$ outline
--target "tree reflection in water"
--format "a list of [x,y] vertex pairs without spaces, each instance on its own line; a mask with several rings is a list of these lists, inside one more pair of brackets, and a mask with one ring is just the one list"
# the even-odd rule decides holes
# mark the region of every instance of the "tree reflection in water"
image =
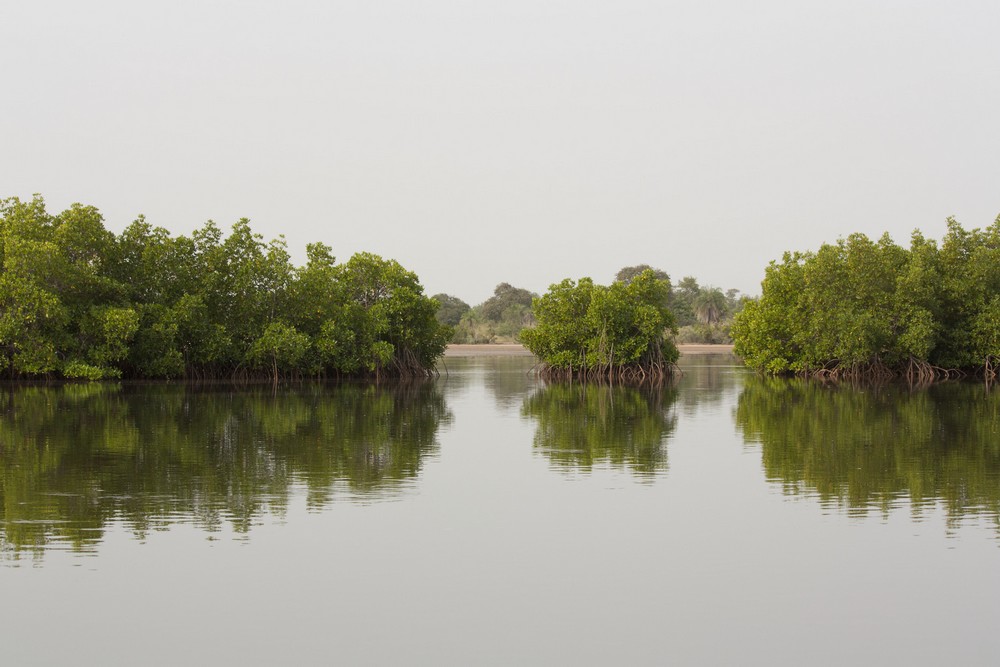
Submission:
[[0,542],[5,552],[40,551],[52,540],[68,541],[77,550],[99,543],[108,522],[121,521],[141,538],[147,531],[186,521],[213,531],[228,521],[236,531],[245,532],[264,513],[283,514],[294,484],[304,486],[310,508],[320,508],[340,495],[363,502],[393,495],[419,474],[423,460],[437,451],[437,429],[451,418],[440,390],[431,382],[383,386],[306,384],[294,390],[161,385],[133,388],[94,384],[19,388],[8,392],[0,418],[0,506],[3,512]]
[[709,353],[707,354],[683,354],[679,362],[683,374],[678,383],[678,404],[684,417],[694,416],[705,411],[706,407],[717,407],[734,395],[746,370],[732,353]]
[[524,399],[522,415],[534,419],[537,423],[533,446],[559,468],[570,470],[588,470],[603,463],[628,469],[638,476],[649,478],[667,469],[666,442],[676,427],[677,418],[673,407],[676,399],[676,388],[671,385],[644,388],[598,383],[549,383]]
[[812,381],[755,377],[748,377],[736,410],[736,424],[747,442],[761,444],[764,470],[769,480],[780,482],[788,494],[815,493],[823,501],[862,515],[874,507],[886,514],[901,499],[908,499],[916,517],[923,508],[942,503],[953,526],[966,515],[985,515],[997,520],[1000,511],[1000,394],[977,383],[944,383],[917,390],[900,385],[866,386],[826,385]]

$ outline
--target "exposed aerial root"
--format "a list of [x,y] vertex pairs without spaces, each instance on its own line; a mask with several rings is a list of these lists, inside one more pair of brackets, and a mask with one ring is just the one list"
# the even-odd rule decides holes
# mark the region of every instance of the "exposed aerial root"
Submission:
[[[800,376],[832,382],[848,381],[853,382],[886,382],[902,379],[915,386],[921,386],[940,381],[961,379],[968,376],[968,373],[960,369],[938,367],[928,362],[911,356],[903,366],[890,366],[877,359],[862,363],[842,364],[836,359],[817,369],[809,369],[795,373]],[[990,373],[996,371],[996,366],[991,367],[987,358],[986,377],[990,378]]]
[[660,385],[684,374],[674,362],[662,362],[655,364],[638,364],[626,366],[616,366],[606,365],[594,367],[561,368],[540,364],[534,368],[534,372],[540,377],[546,380],[557,381],[601,382],[644,385]]

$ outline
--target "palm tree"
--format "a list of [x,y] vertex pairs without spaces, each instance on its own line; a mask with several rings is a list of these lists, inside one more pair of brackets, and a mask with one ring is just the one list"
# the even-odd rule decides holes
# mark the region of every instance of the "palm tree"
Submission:
[[694,302],[694,308],[696,316],[702,323],[710,326],[719,322],[726,313],[728,309],[728,303],[726,297],[719,288],[706,288],[701,289]]

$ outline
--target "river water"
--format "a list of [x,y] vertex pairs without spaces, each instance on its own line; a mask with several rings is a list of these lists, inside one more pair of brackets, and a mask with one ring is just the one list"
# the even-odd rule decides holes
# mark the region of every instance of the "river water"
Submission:
[[1000,644],[1000,389],[958,382],[926,388],[832,386],[756,377],[726,354],[682,357],[683,379],[661,389],[544,384],[530,374],[530,357],[448,358],[437,382],[412,386],[312,385],[278,388],[82,385],[19,388],[0,395],[0,662],[5,665],[352,664],[490,665],[561,664],[997,664]]

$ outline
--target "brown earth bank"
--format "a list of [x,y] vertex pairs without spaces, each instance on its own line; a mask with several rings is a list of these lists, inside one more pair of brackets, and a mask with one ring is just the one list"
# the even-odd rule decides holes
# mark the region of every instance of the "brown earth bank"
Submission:
[[733,354],[734,344],[678,344],[677,347],[682,357],[683,356],[710,354]]
[[[532,356],[530,352],[521,345],[516,344],[456,344],[448,345],[444,354],[445,357],[507,356]],[[714,344],[682,344],[677,346],[682,356],[725,353],[732,353],[734,345]]]

